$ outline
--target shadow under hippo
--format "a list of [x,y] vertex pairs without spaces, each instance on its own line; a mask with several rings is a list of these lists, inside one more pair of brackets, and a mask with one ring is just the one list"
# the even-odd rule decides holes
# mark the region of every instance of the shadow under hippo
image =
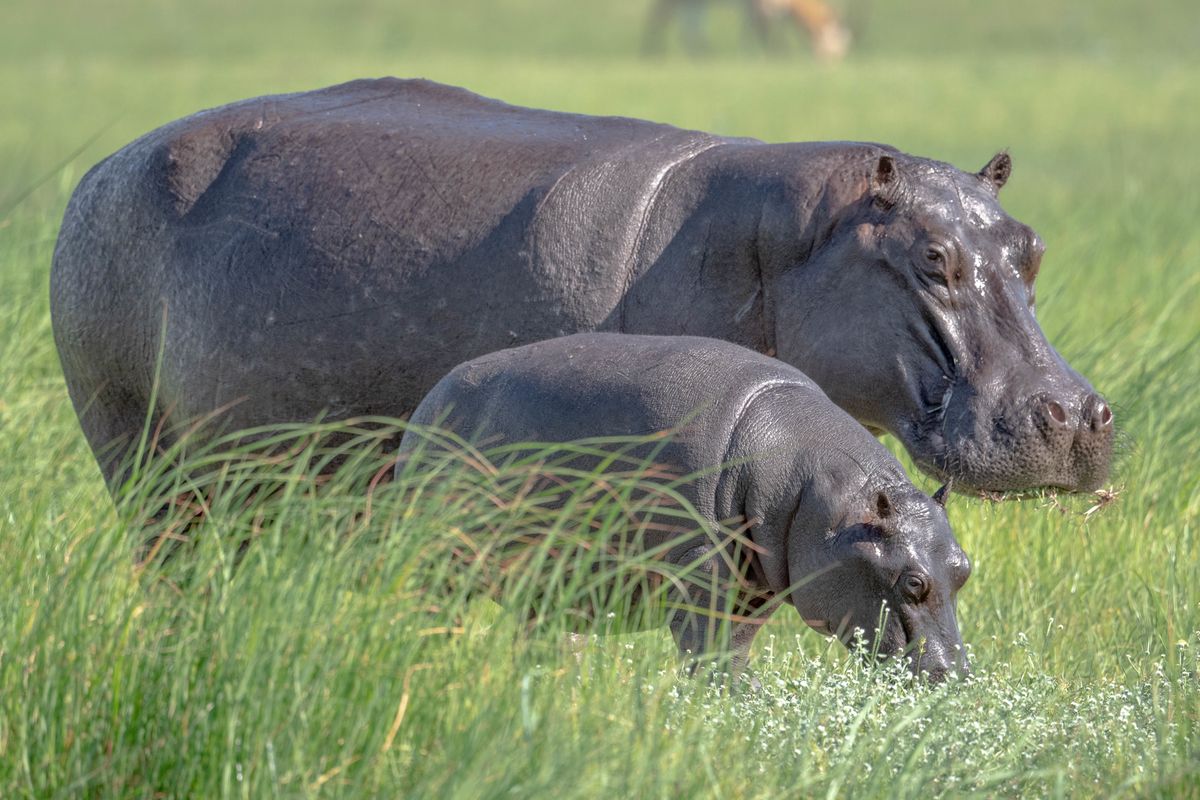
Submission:
[[996,198],[1011,173],[1009,156],[1000,153],[976,174],[864,142],[765,144],[624,118],[587,116],[521,108],[423,80],[362,80],[313,92],[252,99],[190,116],[150,132],[90,170],[70,200],[57,244],[51,278],[52,324],[68,388],[86,436],[113,490],[121,485],[140,434],[217,413],[226,429],[359,416],[405,416],[453,366],[484,353],[580,331],[712,336],[772,355],[806,372],[833,400],[871,430],[896,435],[922,469],[966,491],[1092,490],[1106,480],[1114,423],[1104,399],[1049,345],[1034,316],[1034,285],[1044,247],[1037,234],[1005,213]]

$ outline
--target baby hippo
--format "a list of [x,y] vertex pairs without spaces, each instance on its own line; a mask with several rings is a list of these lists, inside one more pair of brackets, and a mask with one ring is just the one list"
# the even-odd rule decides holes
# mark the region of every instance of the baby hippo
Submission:
[[[810,627],[848,643],[859,628],[868,647],[881,657],[904,656],[913,672],[934,681],[968,669],[956,618],[956,595],[971,573],[969,560],[954,538],[942,505],[944,489],[931,498],[914,487],[891,454],[800,371],[781,362],[726,342],[695,337],[579,334],[494,353],[461,364],[439,382],[414,412],[400,451],[410,453],[425,442],[421,427],[439,427],[486,446],[527,442],[556,443],[595,437],[630,437],[671,430],[671,434],[650,445],[656,475],[694,476],[677,487],[712,529],[671,545],[662,558],[674,565],[694,565],[734,591],[705,591],[703,580],[676,587],[668,622],[679,649],[696,657],[727,656],[735,673],[744,666],[753,636],[777,604],[791,603]],[[661,548],[673,535],[650,530],[639,540],[645,548]],[[744,536],[719,540],[710,532],[743,520]]]

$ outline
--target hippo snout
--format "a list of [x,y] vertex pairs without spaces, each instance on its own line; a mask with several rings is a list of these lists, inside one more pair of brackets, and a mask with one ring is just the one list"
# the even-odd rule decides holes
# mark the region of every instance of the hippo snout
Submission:
[[997,389],[987,392],[955,391],[943,419],[943,442],[941,448],[924,452],[914,445],[918,464],[943,478],[954,478],[957,491],[1020,492],[1047,486],[1077,493],[1098,489],[1108,477],[1113,450],[1115,415],[1105,399],[1081,376],[1066,369],[1052,381],[1026,375],[997,377],[991,382]]
[[[889,628],[875,644],[869,635],[864,640],[865,647],[857,651],[869,661],[873,658],[880,662],[900,660],[913,676],[933,684],[942,683],[952,675],[963,679],[971,673],[965,647],[954,625],[947,641],[940,641],[935,638],[928,638],[912,630],[913,621],[903,619],[905,613],[901,610],[901,624]],[[857,646],[853,637],[847,633],[839,636],[848,649],[854,650]],[[879,636],[881,632],[876,631],[874,635]]]
[[1085,394],[1076,402],[1050,396],[1043,396],[1035,402],[1035,411],[1040,415],[1044,429],[1056,432],[1062,432],[1076,439],[1111,436],[1113,425],[1113,413],[1102,397],[1091,392]]
[[924,678],[932,684],[944,683],[952,674],[961,679],[969,676],[970,668],[963,646],[960,644],[955,647],[946,649],[927,648],[924,652],[908,655],[909,668],[916,676]]
[[1035,426],[1044,438],[1048,452],[1054,460],[1062,464],[1059,485],[1067,489],[1090,490],[1098,488],[1107,477],[1114,433],[1114,415],[1105,400],[1088,386],[1074,395],[1063,393],[1047,393],[1034,399],[1032,413]]
[[[886,645],[873,651],[874,658],[882,662],[894,659],[902,659],[909,672],[916,678],[924,680],[932,684],[940,684],[954,674],[961,679],[970,675],[970,668],[964,647],[960,641],[951,646],[939,646],[926,641],[919,643],[897,648],[890,654]],[[870,647],[861,654],[869,660],[872,654]]]

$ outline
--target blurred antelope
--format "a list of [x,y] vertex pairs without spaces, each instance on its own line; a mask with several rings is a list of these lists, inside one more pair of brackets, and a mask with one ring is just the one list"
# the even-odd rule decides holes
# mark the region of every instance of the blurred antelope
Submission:
[[[851,41],[851,34],[836,10],[823,0],[738,0],[743,3],[754,31],[762,44],[769,49],[774,44],[769,30],[777,20],[790,20],[798,30],[809,37],[816,57],[822,60],[835,61],[845,56]],[[661,50],[667,24],[676,13],[680,16],[685,47],[691,52],[700,52],[706,49],[703,33],[703,13],[708,0],[655,0],[649,17],[645,42],[646,52]]]

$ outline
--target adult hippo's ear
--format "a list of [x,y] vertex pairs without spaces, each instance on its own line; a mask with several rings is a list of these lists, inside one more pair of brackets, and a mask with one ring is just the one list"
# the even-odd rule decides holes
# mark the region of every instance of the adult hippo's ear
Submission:
[[948,497],[952,490],[952,479],[939,488],[932,496],[933,501],[943,508],[945,509]]
[[879,157],[871,178],[870,191],[875,202],[884,208],[890,208],[896,204],[902,194],[902,177],[894,158],[888,154]]
[[1011,174],[1012,167],[1011,158],[1005,150],[996,154],[977,174],[990,184],[994,193],[998,193],[1008,180]]

